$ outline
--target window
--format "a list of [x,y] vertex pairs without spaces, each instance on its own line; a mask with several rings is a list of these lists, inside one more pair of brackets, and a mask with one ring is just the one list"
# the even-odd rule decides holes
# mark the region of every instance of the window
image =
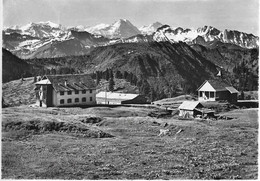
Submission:
[[60,102],[60,104],[64,104],[64,99],[61,99]]
[[214,98],[214,92],[210,92],[210,98]]
[[64,95],[64,91],[61,91],[60,94],[61,96]]
[[70,91],[68,91],[68,95],[71,95],[73,93]]
[[79,94],[79,91],[77,90],[75,90],[75,94]]
[[209,97],[209,92],[205,92],[205,96],[206,96],[208,100]]
[[79,102],[79,98],[75,98],[75,102]]
[[91,94],[92,92],[92,90],[88,90],[90,91]]
[[92,97],[90,97],[90,101],[92,101]]
[[202,92],[199,92],[199,97],[202,97]]
[[86,94],[86,90],[82,90],[82,94]]
[[72,101],[72,99],[68,99],[67,102],[67,103],[71,103]]
[[82,99],[82,102],[86,102],[86,98],[84,96]]

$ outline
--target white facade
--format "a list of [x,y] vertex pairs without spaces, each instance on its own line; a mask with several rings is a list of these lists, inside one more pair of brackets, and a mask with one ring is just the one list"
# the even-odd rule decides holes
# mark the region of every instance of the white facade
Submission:
[[[68,92],[70,91],[63,91],[64,95],[61,95],[61,92],[55,92],[57,91],[53,90],[53,105],[56,106],[60,106],[77,105],[91,105],[96,104],[96,90],[94,89],[90,89],[92,90],[86,90],[86,93],[83,93],[83,91],[78,91],[78,94],[75,93],[75,91],[71,91],[71,93],[69,96]],[[78,102],[75,100],[78,99]],[[63,104],[62,102],[63,99]],[[85,102],[84,100],[85,98]],[[70,101],[72,102],[69,102]]]
[[211,86],[209,82],[206,82],[198,91],[198,101],[215,101],[216,99],[216,90]]

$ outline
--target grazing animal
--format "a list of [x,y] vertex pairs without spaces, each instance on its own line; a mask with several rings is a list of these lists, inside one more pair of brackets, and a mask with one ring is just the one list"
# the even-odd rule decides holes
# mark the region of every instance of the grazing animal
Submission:
[[163,136],[168,134],[169,133],[169,129],[160,129],[160,132],[158,136]]

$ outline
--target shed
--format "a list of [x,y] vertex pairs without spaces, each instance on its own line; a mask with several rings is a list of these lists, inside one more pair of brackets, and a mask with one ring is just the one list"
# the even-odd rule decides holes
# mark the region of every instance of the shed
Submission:
[[100,104],[142,104],[147,103],[147,99],[143,96],[138,94],[125,93],[107,92],[98,92],[100,93],[96,94],[97,103]]
[[178,107],[179,111],[179,116],[186,118],[195,117],[197,112],[196,113],[196,109],[203,108],[203,105],[198,101],[185,101]]

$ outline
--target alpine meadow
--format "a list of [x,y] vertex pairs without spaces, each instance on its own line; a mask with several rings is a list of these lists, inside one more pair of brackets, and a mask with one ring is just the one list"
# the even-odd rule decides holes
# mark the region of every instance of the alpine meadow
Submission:
[[240,0],[196,0],[166,0],[162,1],[144,0],[118,0],[74,0],[43,0],[36,2],[32,0],[3,0],[2,53],[2,179],[46,179],[129,180],[208,179],[258,179],[258,131],[259,31],[259,2],[255,0],[246,1]]

